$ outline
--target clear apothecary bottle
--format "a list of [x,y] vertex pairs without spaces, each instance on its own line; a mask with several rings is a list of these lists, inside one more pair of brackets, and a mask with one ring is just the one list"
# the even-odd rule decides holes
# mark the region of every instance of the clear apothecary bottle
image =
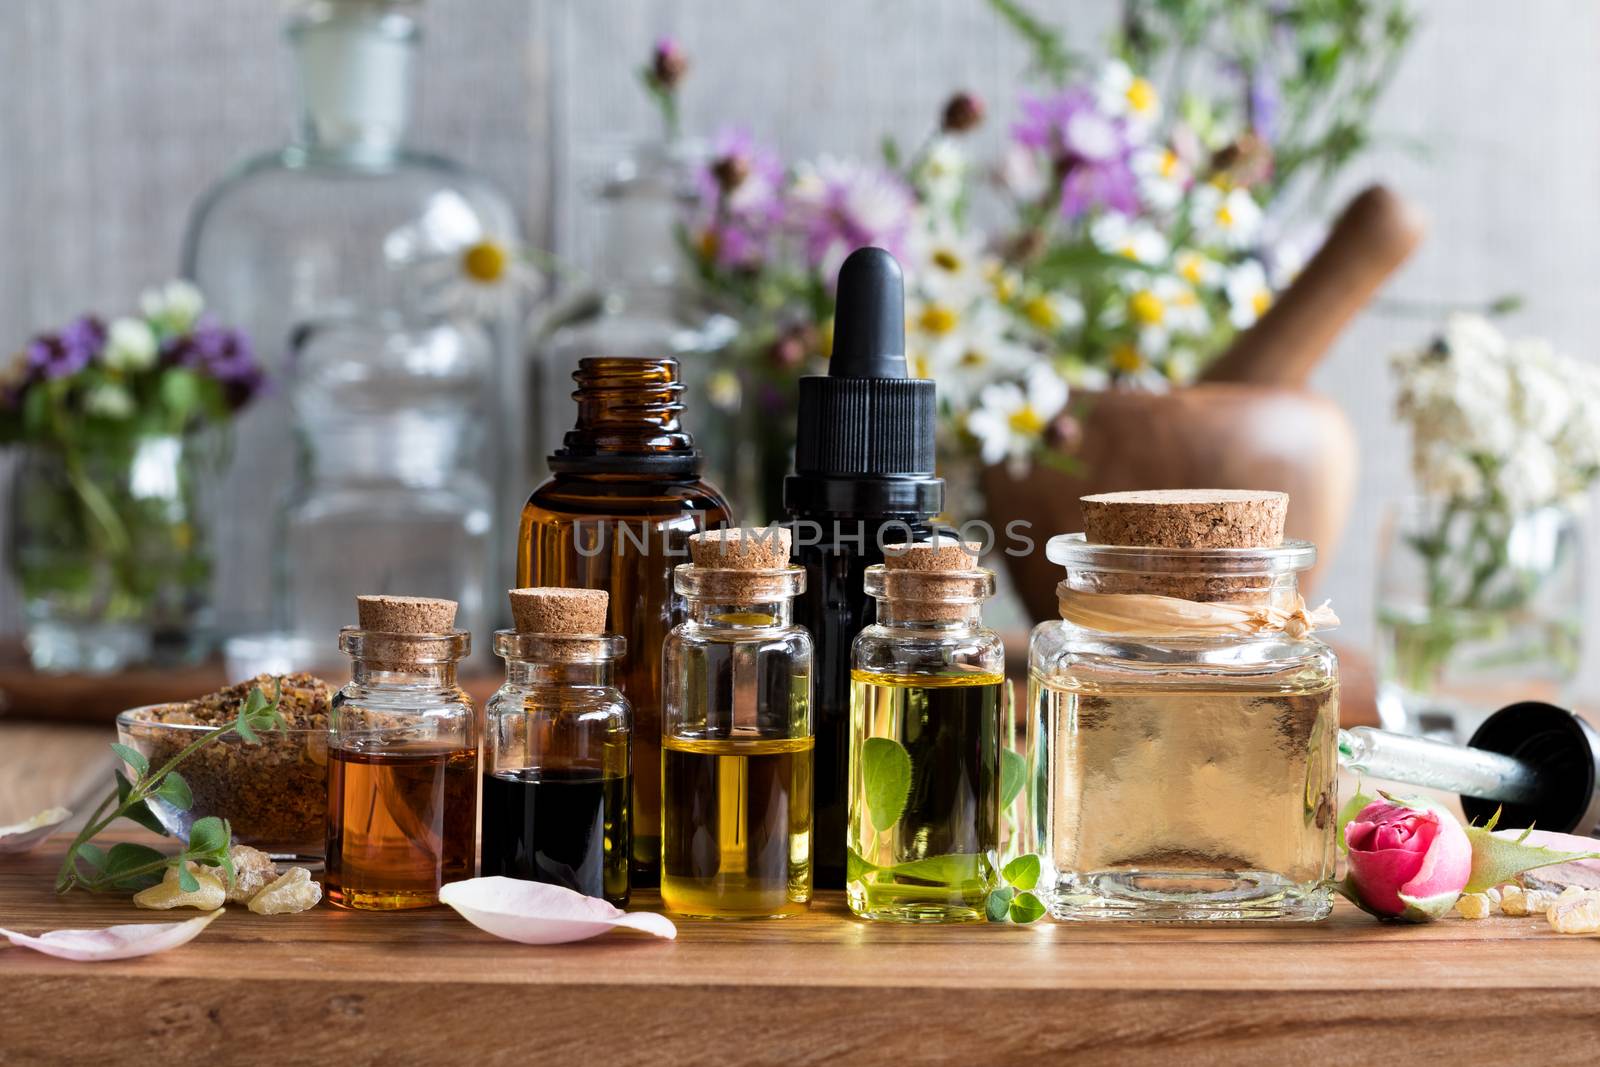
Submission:
[[358,598],[360,625],[341,629],[339,647],[353,660],[352,679],[335,695],[330,708],[326,887],[330,901],[346,907],[370,910],[394,910],[435,905],[443,883],[472,877],[477,816],[478,722],[473,702],[456,680],[457,663],[470,652],[471,634],[453,627],[456,605],[450,601],[411,597],[365,596]]
[[483,876],[507,876],[551,883],[624,907],[629,897],[632,713],[615,682],[615,665],[625,651],[625,639],[604,633],[608,594],[598,590],[538,588],[510,591],[516,629],[497,631],[493,647],[506,663],[506,681],[486,705],[481,864]]
[[1092,543],[1077,533],[1050,539],[1046,555],[1067,569],[1058,589],[1064,618],[1037,626],[1030,647],[1029,702],[1045,724],[1048,741],[1048,838],[1057,881],[1048,903],[1056,918],[1071,920],[1317,920],[1329,914],[1335,861],[1338,682],[1334,652],[1309,632],[1314,620],[1297,591],[1297,575],[1315,561],[1314,545],[1293,540],[1256,547],[1189,548]]
[[865,628],[853,642],[850,713],[847,901],[853,913],[864,918],[908,922],[983,921],[987,894],[994,887],[1001,843],[1001,718],[1010,712],[1002,641],[981,623],[981,604],[994,594],[994,573],[975,565],[980,546],[948,540],[885,547],[885,563],[866,568],[865,591],[877,600],[877,622]]
[[676,568],[675,588],[687,601],[687,619],[671,631],[663,647],[662,823],[661,896],[666,908],[681,915],[714,918],[778,918],[801,913],[810,901],[813,876],[811,862],[813,727],[811,716],[812,647],[809,635],[792,621],[792,599],[804,589],[804,569],[789,564],[789,531],[774,527],[745,537],[739,530],[708,531],[689,539],[693,562]]

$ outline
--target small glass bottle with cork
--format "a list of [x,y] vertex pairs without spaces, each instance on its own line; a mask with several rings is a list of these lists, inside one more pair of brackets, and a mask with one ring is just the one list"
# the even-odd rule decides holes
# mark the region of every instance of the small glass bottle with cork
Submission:
[[342,628],[338,645],[353,661],[352,680],[335,695],[330,710],[326,884],[329,900],[348,908],[394,910],[437,905],[440,885],[473,875],[478,789],[478,721],[473,704],[456,679],[457,663],[470,652],[471,633],[455,629],[455,601],[399,596],[358,596],[358,626]]
[[609,596],[601,589],[527,588],[509,591],[515,628],[495,633],[494,651],[506,660],[506,682],[488,702],[483,781],[482,874],[548,882],[624,907],[629,895],[632,715],[630,707],[614,683],[615,664],[625,651],[625,639],[604,634]]
[[681,915],[711,918],[779,918],[803,912],[813,892],[811,860],[813,741],[811,713],[812,647],[809,635],[792,621],[792,600],[804,588],[805,570],[789,564],[790,531],[776,527],[758,531],[716,530],[689,538],[692,562],[675,568],[675,589],[687,599],[688,617],[669,634],[663,649],[662,827],[661,896],[666,908]]
[[863,630],[853,643],[849,779],[849,877],[846,896],[852,912],[864,918],[906,922],[983,921],[987,894],[994,887],[1001,820],[1000,718],[1008,709],[1002,640],[981,624],[981,604],[994,594],[994,573],[975,565],[982,546],[943,538],[934,541],[885,547],[885,561],[865,570],[865,589],[877,602],[877,622]]
[[1335,655],[1312,631],[1338,623],[1327,607],[1308,609],[1297,590],[1297,575],[1315,562],[1313,544],[1283,538],[1287,494],[1232,490],[1185,490],[1103,494],[1082,498],[1085,532],[1051,538],[1046,554],[1067,569],[1057,589],[1062,618],[1036,627],[1030,649],[1029,700],[1047,726],[1050,844],[1057,882],[1048,906],[1057,919],[1317,921],[1330,913],[1337,823],[1338,682]]

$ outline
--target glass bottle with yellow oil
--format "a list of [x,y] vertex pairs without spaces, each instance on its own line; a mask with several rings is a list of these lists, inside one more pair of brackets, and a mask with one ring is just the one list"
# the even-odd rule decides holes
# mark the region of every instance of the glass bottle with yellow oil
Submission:
[[442,884],[473,876],[478,790],[478,722],[473,703],[456,681],[456,664],[470,652],[470,633],[453,628],[457,605],[453,601],[411,597],[359,596],[359,625],[342,629],[339,647],[353,659],[352,680],[335,695],[330,710],[326,884],[329,900],[341,906],[370,910],[395,910],[436,905]]
[[690,533],[728,524],[732,511],[720,492],[700,478],[702,456],[680,422],[683,390],[677,360],[596,357],[583,359],[575,373],[578,416],[562,447],[548,458],[552,477],[533,491],[522,511],[517,564],[517,585],[599,589],[610,593],[610,632],[624,638],[630,653],[619,667],[618,682],[634,713],[633,838],[633,886],[655,885],[660,855],[660,741],[662,736],[661,649],[674,620],[671,580]]
[[691,563],[677,567],[674,585],[687,601],[688,618],[670,633],[663,648],[664,713],[661,762],[662,808],[661,897],[667,909],[685,916],[734,919],[787,917],[804,911],[812,894],[811,837],[813,812],[812,643],[806,631],[792,622],[792,599],[804,589],[804,569],[789,564],[790,531],[776,527],[761,531],[713,530],[690,538]]
[[1338,622],[1327,608],[1308,609],[1297,590],[1297,574],[1315,562],[1315,546],[1282,537],[1288,497],[1278,492],[1191,490],[1101,494],[1082,499],[1085,532],[1051,538],[1046,555],[1067,569],[1056,590],[1063,618],[1037,626],[1030,647],[1029,701],[1048,728],[1049,837],[1056,878],[1048,909],[1059,919],[1145,921],[1314,921],[1330,914],[1338,818],[1336,788],[1339,693],[1335,655],[1312,631]]
[[887,547],[884,562],[865,570],[865,590],[877,600],[877,622],[863,630],[853,644],[851,679],[847,902],[853,913],[864,918],[905,922],[984,921],[986,897],[996,885],[1001,815],[1001,732],[1009,707],[1002,641],[980,621],[981,603],[994,594],[994,573],[976,566],[979,546],[942,537],[932,542]]
[[631,709],[613,682],[614,665],[626,649],[623,638],[604,634],[609,594],[601,590],[535,588],[512,590],[509,595],[516,628],[495,633],[495,651],[506,660],[506,682],[488,702],[484,758],[481,873],[547,882],[624,907],[629,897],[631,774]]

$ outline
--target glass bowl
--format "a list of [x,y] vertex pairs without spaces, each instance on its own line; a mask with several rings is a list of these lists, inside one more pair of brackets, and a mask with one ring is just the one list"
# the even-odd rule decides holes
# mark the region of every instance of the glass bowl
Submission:
[[[326,780],[328,730],[324,728],[284,728],[258,734],[259,742],[250,745],[233,733],[189,755],[178,769],[193,793],[193,806],[183,812],[153,796],[147,803],[158,820],[169,833],[186,842],[193,820],[209,815],[228,819],[235,841],[265,851],[276,859],[311,861],[320,860],[325,848],[327,791]],[[160,715],[174,705],[150,705],[125,710],[116,717],[119,740],[145,757],[152,767],[158,767],[217,726],[160,720]]]

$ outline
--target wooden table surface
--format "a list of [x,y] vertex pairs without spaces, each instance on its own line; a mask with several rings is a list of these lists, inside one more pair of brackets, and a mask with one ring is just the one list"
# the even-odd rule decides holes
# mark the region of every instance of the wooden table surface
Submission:
[[[351,913],[324,905],[299,916],[262,917],[235,905],[188,946],[140,960],[94,964],[64,962],[18,948],[0,948],[0,1062],[221,1062],[224,1051],[242,1062],[680,1063],[979,1062],[1394,1063],[1593,1064],[1600,1041],[1600,938],[1553,935],[1541,919],[1446,920],[1423,928],[1380,924],[1342,904],[1329,922],[1309,926],[1184,928],[1076,925],[909,927],[863,923],[849,918],[837,894],[828,893],[803,918],[757,923],[680,922],[674,943],[621,932],[572,946],[532,947],[495,940],[444,909],[388,914]],[[193,916],[136,911],[124,898],[53,895],[49,884],[61,851],[58,840],[25,857],[0,857],[0,924],[28,932]]]

